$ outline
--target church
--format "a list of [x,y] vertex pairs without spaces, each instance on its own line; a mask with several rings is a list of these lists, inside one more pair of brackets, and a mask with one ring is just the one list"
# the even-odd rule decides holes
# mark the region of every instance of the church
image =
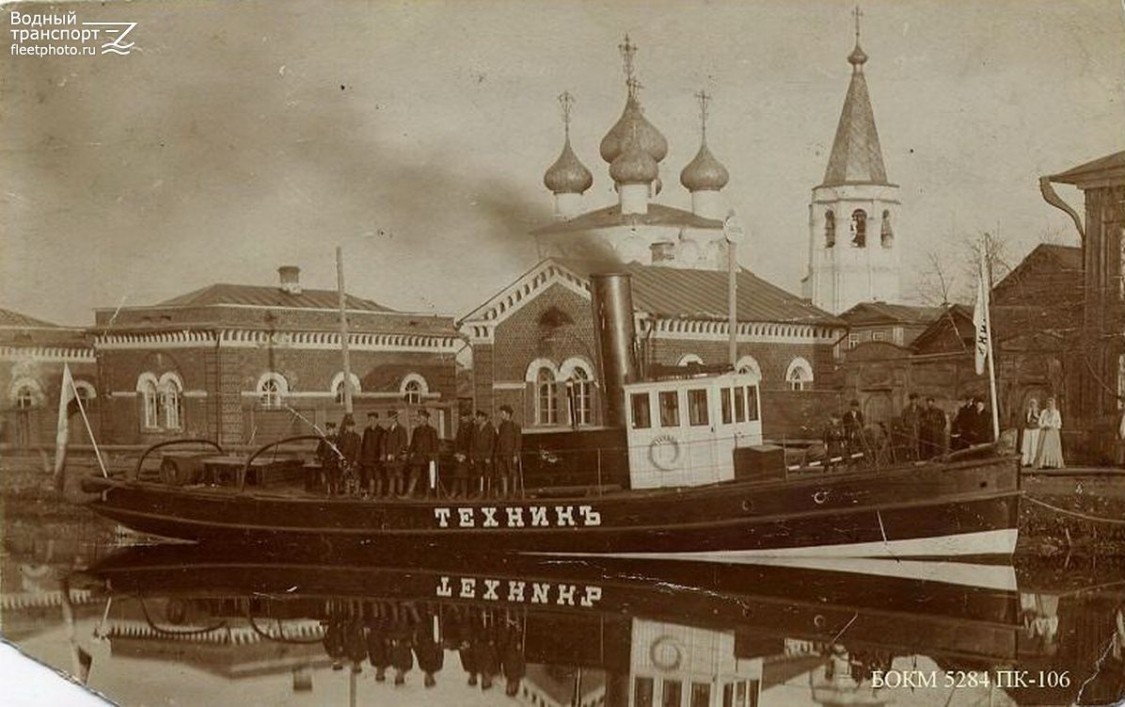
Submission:
[[[839,406],[835,351],[847,332],[845,321],[815,302],[787,291],[730,262],[737,245],[738,227],[732,227],[722,193],[731,175],[707,144],[707,120],[711,97],[700,91],[700,145],[694,158],[680,169],[679,181],[690,197],[690,211],[661,203],[668,190],[661,173],[669,142],[643,109],[636,63],[637,48],[627,36],[620,48],[624,66],[625,104],[619,120],[608,130],[597,149],[617,193],[617,203],[584,210],[583,197],[595,181],[570,139],[572,96],[562,93],[563,145],[557,160],[547,169],[542,182],[554,197],[555,219],[531,233],[542,259],[516,280],[458,321],[473,349],[473,405],[490,414],[507,404],[530,433],[601,427],[599,374],[591,311],[589,274],[613,270],[631,277],[641,367],[709,365],[730,365],[759,379],[763,408],[771,411],[762,428],[766,437],[777,441],[819,438],[825,412]],[[876,190],[839,186],[839,209]],[[735,280],[735,347],[731,357],[729,280]],[[865,204],[891,208],[892,190]]]

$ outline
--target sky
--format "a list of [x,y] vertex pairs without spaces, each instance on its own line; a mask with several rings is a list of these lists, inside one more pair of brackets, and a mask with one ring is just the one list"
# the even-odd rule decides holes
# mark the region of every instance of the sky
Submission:
[[[151,304],[217,282],[274,285],[278,265],[299,265],[305,287],[335,288],[335,245],[343,247],[348,291],[398,309],[463,315],[531,267],[539,257],[529,231],[551,220],[552,199],[541,178],[561,150],[563,130],[557,95],[573,93],[572,144],[596,179],[582,207],[608,206],[617,199],[597,147],[624,107],[625,90],[618,46],[626,32],[639,48],[636,64],[645,114],[669,140],[660,202],[690,209],[690,197],[677,178],[699,146],[698,89],[712,93],[707,142],[732,175],[723,195],[746,225],[750,239],[738,252],[744,266],[796,293],[807,263],[809,194],[822,178],[852,69],[845,60],[854,45],[853,2],[829,0],[590,2],[567,0],[266,1],[223,3],[190,1],[5,5],[3,14],[75,9],[79,21],[135,21],[130,54],[83,57],[16,56],[0,50],[0,306],[63,324],[91,324],[93,308]],[[1069,218],[1041,201],[1036,179],[1125,148],[1125,6],[1118,0],[1001,0],[957,2],[868,0],[862,4],[862,46],[870,58],[865,68],[889,179],[902,186],[903,213],[896,236],[904,252],[904,294],[909,295],[931,252],[950,254],[967,235],[997,230],[1019,256],[1043,239],[1077,244]],[[1078,207],[1081,194],[1063,188],[1062,196]]]

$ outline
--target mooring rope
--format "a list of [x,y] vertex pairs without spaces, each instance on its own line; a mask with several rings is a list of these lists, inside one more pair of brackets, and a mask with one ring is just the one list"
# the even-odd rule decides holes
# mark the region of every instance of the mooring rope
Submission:
[[1091,521],[1106,523],[1117,525],[1125,525],[1125,519],[1119,519],[1096,516],[1063,508],[1025,495],[1024,500],[1031,502],[1049,509],[1061,514],[1067,515]]

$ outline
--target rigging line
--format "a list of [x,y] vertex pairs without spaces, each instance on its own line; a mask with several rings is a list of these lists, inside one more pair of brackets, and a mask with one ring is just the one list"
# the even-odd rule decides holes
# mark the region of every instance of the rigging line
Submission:
[[901,561],[891,549],[889,543],[885,530],[884,524],[881,515],[881,511],[876,510],[880,531],[884,545],[889,555],[897,562],[901,563]]
[[1125,525],[1125,519],[1119,519],[1096,516],[1063,508],[1040,500],[1029,496],[1024,496],[1024,500],[1026,500],[1054,511],[1058,513],[1083,519],[1095,522],[1100,522],[1118,525]]

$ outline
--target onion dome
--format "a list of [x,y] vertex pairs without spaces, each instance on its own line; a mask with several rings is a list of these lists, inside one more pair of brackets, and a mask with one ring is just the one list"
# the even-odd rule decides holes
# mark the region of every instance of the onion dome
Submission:
[[713,155],[704,141],[696,156],[681,172],[680,181],[690,192],[705,191],[719,191],[729,183],[729,171]]
[[605,161],[612,164],[623,153],[625,140],[635,133],[636,139],[641,149],[659,163],[667,155],[668,147],[667,141],[660,131],[645,118],[639,103],[634,96],[630,96],[621,117],[605,136],[600,145],[600,154]]
[[848,57],[848,62],[851,64],[857,69],[867,62],[868,57],[862,49],[857,41],[856,46]]
[[635,130],[611,164],[608,172],[616,184],[649,184],[658,178],[659,172],[657,161],[650,152],[642,148],[641,142]]
[[546,171],[543,178],[543,183],[553,194],[561,194],[566,193],[581,194],[593,185],[593,175],[577,157],[572,149],[568,137],[560,156]]

